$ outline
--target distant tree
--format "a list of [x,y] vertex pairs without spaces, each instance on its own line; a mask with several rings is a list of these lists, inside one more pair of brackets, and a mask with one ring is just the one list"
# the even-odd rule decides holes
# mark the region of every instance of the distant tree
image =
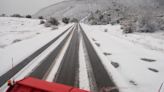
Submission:
[[71,18],[64,17],[63,19],[62,17],[62,22],[66,24],[68,24],[70,19]]
[[44,19],[44,17],[43,16],[39,16],[38,19]]
[[32,16],[30,15],[26,15],[26,18],[32,18]]

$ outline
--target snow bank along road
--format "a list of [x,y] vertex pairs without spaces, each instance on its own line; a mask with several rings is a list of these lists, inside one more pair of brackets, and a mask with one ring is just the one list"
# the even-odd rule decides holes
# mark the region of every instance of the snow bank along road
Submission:
[[[66,36],[54,50],[49,54],[32,70],[28,76],[35,77],[41,79],[55,82],[68,85],[77,87],[81,87],[92,91],[97,92],[101,90],[105,87],[116,87],[116,86],[112,79],[106,70],[99,57],[92,45],[87,36],[80,25],[81,24],[75,24],[75,25],[71,27],[64,32],[56,38],[43,47],[41,49],[45,49],[49,46],[62,35],[65,33],[69,30],[69,32]],[[38,51],[34,53],[11,70],[7,72],[7,73],[0,77],[0,80],[1,86],[9,79],[13,76],[22,68],[35,57],[43,51],[39,49],[39,51]],[[86,54],[88,56],[83,56],[79,55],[80,51],[80,41],[82,42],[83,46],[83,50]],[[113,89],[113,90],[109,92],[119,92],[119,90],[117,89]],[[86,58],[84,60],[80,60],[81,56],[82,57]],[[82,66],[86,66],[85,69],[81,69]],[[81,79],[80,78],[86,79],[88,80],[81,81]],[[84,76],[79,75],[84,73]],[[79,65],[82,64],[83,62],[83,65]],[[85,71],[87,72],[82,72]],[[88,82],[83,82],[86,81]]]

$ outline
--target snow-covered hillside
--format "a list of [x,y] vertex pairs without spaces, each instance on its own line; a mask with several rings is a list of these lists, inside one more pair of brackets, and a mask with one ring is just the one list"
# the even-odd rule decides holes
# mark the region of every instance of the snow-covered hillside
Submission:
[[68,1],[64,1],[50,6],[42,9],[34,15],[35,17],[39,16],[52,17],[52,16],[60,19],[61,18],[66,17],[75,18],[73,17],[80,19],[84,18],[86,16],[92,11],[96,11],[98,9],[102,9],[100,10],[106,9],[107,9],[107,8],[111,3],[113,1],[103,0],[66,0]]
[[0,0],[0,14],[6,13],[4,14],[9,15],[11,15],[17,13],[21,14],[22,15],[32,14],[36,13],[39,9],[46,7],[55,3],[57,3],[65,0]]
[[65,17],[76,18],[81,19],[85,17],[92,12],[95,12],[97,10],[105,10],[109,8],[112,8],[112,4],[116,3],[117,1],[117,3],[125,6],[128,7],[132,8],[133,7],[137,8],[141,7],[143,8],[148,7],[146,8],[157,6],[159,5],[159,1],[151,0],[136,0],[138,1],[130,0],[68,0],[61,2],[50,6],[42,9],[35,14],[34,16],[36,17],[40,16],[49,17],[55,17],[61,19],[59,18]]
[[[93,45],[99,54],[99,55],[103,61],[104,64],[110,73],[116,84],[119,86],[120,92],[158,92],[159,89],[161,85],[164,81],[164,66],[163,68],[164,62],[164,33],[162,32],[151,34],[140,33],[128,34],[122,34],[120,27],[120,25],[113,26],[109,25],[97,26],[90,26],[83,24],[82,25],[82,26],[85,31],[92,42]],[[160,91],[160,92],[164,91],[164,89]],[[110,66],[113,65],[113,67]]]

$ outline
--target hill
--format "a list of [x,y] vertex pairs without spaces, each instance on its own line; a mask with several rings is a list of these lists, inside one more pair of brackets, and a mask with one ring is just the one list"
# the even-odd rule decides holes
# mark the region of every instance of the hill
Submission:
[[70,18],[74,17],[80,19],[84,18],[86,16],[91,12],[95,12],[97,10],[102,10],[102,11],[107,9],[111,7],[109,6],[113,6],[111,5],[116,2],[123,5],[130,7],[153,7],[159,4],[157,3],[159,2],[163,2],[162,0],[157,2],[156,0],[156,2],[153,0],[134,0],[136,1],[132,0],[67,0],[69,1],[65,1],[55,4],[52,5],[42,9],[35,14],[34,16],[36,17],[41,16],[48,17],[52,17],[52,16],[61,19],[59,18],[66,17],[72,17]]

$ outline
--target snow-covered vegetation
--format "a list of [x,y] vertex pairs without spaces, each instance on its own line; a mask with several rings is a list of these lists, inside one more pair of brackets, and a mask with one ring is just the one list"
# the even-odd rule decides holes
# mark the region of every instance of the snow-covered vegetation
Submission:
[[164,8],[154,2],[155,5],[149,5],[149,3],[144,6],[145,7],[140,7],[136,5],[132,6],[123,4],[119,2],[113,2],[111,6],[109,6],[109,8],[104,11],[105,10],[98,10],[95,12],[90,14],[86,20],[86,24],[87,23],[94,25],[98,25],[113,24],[111,25],[117,24],[121,24],[124,31],[124,33],[141,32],[153,32],[161,30],[163,31],[164,29],[164,12],[161,10]]
[[[121,26],[119,25],[111,26],[113,25],[88,25],[82,24],[82,26],[97,52],[101,58],[102,61],[104,65],[108,71],[111,75],[115,82],[118,86],[120,90],[120,92],[158,92],[160,86],[164,81],[164,66],[163,68],[164,62],[164,57],[163,59],[164,53],[164,33],[162,32],[157,32],[152,34],[150,33],[144,33],[122,34]],[[164,91],[164,88],[162,87],[163,88],[160,92]],[[103,31],[105,30],[109,30],[107,32]],[[99,46],[96,46],[98,42]]]

